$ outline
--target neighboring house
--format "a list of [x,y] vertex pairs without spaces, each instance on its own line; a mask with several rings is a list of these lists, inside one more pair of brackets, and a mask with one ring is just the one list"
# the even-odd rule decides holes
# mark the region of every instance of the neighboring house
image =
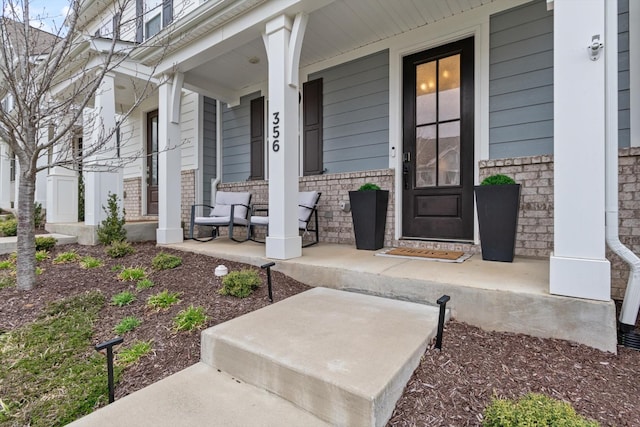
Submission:
[[[17,199],[19,179],[19,166],[15,156],[8,144],[0,139],[0,209],[10,210],[17,207]],[[45,31],[31,27],[30,48],[32,55],[31,60],[35,63],[43,60],[50,51],[56,40],[56,36]],[[19,33],[23,25],[6,18],[2,17],[8,39],[12,46],[12,50],[16,52],[25,51],[25,37]],[[47,171],[40,171],[36,178],[35,202],[45,207],[47,202],[46,189]],[[0,88],[0,107],[3,111],[10,112],[14,109],[14,101],[11,95]],[[47,160],[43,158],[39,164],[46,164]],[[40,138],[47,138],[49,135],[41,135]]]
[[[158,90],[121,124],[123,154],[142,150],[146,155],[124,167],[115,188],[122,195],[128,219],[158,218],[157,242],[162,244],[180,242],[192,203],[210,203],[216,190],[252,191],[254,202],[270,202],[271,223],[265,255],[282,260],[302,255],[295,220],[296,190],[321,190],[320,241],[354,244],[350,214],[338,208],[351,190],[370,180],[391,191],[385,245],[480,251],[472,186],[496,171],[510,175],[523,185],[516,255],[550,257],[550,293],[607,301],[624,296],[627,266],[605,250],[605,146],[612,143],[619,149],[621,241],[640,253],[640,189],[636,181],[640,165],[640,4],[634,1],[496,0],[383,1],[379,0],[209,0],[200,3],[138,0],[134,8],[118,17],[96,9],[98,1],[88,1],[97,18],[87,21],[87,33],[108,37],[101,28],[120,22],[118,37],[137,46],[130,55],[130,70],[142,67],[155,77]],[[110,76],[107,113],[127,101],[130,91],[123,81],[134,74],[122,69]],[[92,193],[105,196],[107,187],[94,184]],[[114,114],[103,114],[115,127]]]

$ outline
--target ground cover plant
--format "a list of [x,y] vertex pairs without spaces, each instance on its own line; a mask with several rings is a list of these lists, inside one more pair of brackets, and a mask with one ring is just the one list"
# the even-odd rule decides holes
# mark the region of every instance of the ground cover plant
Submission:
[[128,332],[132,331],[140,325],[142,321],[137,318],[132,316],[128,316],[123,319],[114,327],[114,331],[117,335],[121,336]]
[[136,298],[134,294],[132,292],[128,291],[123,291],[113,296],[111,300],[111,304],[116,306],[121,307],[131,304]]
[[147,306],[151,308],[159,310],[162,309],[167,309],[180,301],[180,292],[171,292],[171,294],[168,290],[164,290],[159,293],[151,296],[147,299]]
[[[100,291],[105,302],[96,314],[88,340],[75,360],[97,357],[99,372],[106,374],[104,355],[95,352],[93,345],[116,337],[114,329],[124,318],[131,316],[142,321],[135,329],[124,332],[124,344],[114,349],[116,355],[136,342],[151,342],[151,350],[132,364],[115,366],[120,373],[115,392],[118,399],[198,362],[200,357],[200,330],[268,305],[265,271],[258,271],[262,283],[249,297],[241,298],[220,295],[221,279],[214,276],[212,266],[224,264],[232,271],[239,271],[249,266],[201,255],[184,253],[146,243],[132,245],[136,252],[114,260],[99,246],[62,245],[52,249],[51,257],[41,262],[44,271],[37,279],[37,287],[27,292],[20,291],[13,285],[0,290],[0,339],[38,321],[46,313],[47,302],[84,295],[89,290]],[[640,352],[620,347],[617,356],[568,342],[514,334],[485,331],[453,320],[446,325],[442,350],[428,348],[404,391],[389,422],[389,426],[482,426],[484,410],[495,397],[517,400],[531,391],[570,403],[579,415],[596,420],[603,426],[640,426]],[[133,290],[137,282],[122,282],[115,277],[124,265],[144,266],[156,287],[134,291],[137,299],[128,306],[120,307],[109,305],[112,296],[126,290]],[[174,317],[191,306],[202,307],[207,317],[204,325],[191,331],[176,332]],[[276,302],[309,288],[273,270],[273,293]],[[105,264],[100,270],[84,269],[77,263],[53,264],[53,260],[59,253],[75,250],[78,254],[102,259]],[[181,301],[165,310],[151,310],[146,305],[148,297],[157,293],[156,289],[179,292]],[[152,260],[161,250],[183,258],[181,268],[155,271],[151,267]],[[9,373],[0,362],[0,399],[6,402],[4,389]],[[0,426],[28,425],[28,421],[0,421]],[[100,406],[108,401],[104,377],[104,393],[94,406]],[[0,255],[0,263],[11,258]],[[47,425],[61,424],[48,419]],[[10,274],[9,268],[0,272]],[[50,368],[57,374],[58,368]]]

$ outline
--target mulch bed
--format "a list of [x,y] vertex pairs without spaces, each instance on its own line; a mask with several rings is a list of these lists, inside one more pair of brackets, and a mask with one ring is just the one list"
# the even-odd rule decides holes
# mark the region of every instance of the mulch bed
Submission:
[[[481,424],[482,412],[493,396],[518,397],[530,391],[539,392],[570,402],[580,414],[597,420],[605,426],[640,426],[640,352],[620,347],[617,356],[565,341],[535,338],[519,334],[488,332],[453,320],[446,326],[442,350],[428,349],[398,403],[389,426],[476,426]],[[170,325],[177,312],[191,305],[205,307],[209,327],[268,305],[266,285],[244,300],[217,294],[221,281],[212,274],[217,265],[224,264],[231,270],[242,268],[241,264],[200,255],[159,248],[150,243],[134,244],[136,253],[120,259],[112,259],[105,255],[103,246],[66,245],[54,248],[52,258],[58,253],[71,250],[103,259],[106,265],[97,269],[82,270],[77,263],[53,265],[50,259],[39,264],[45,271],[38,279],[38,285],[33,291],[21,292],[14,288],[0,289],[0,333],[31,322],[40,314],[46,303],[93,289],[99,289],[109,302],[113,295],[128,289],[136,293],[138,300],[126,307],[105,306],[95,326],[94,344],[114,337],[113,327],[125,316],[136,316],[144,321],[141,326],[125,335],[125,344],[138,340],[153,340],[153,353],[125,370],[116,390],[117,399],[198,362],[200,355],[200,332],[175,332]],[[139,292],[135,291],[135,283],[118,281],[113,266],[130,267],[145,266],[155,287]],[[310,288],[278,272],[273,272],[274,300],[278,301]],[[150,310],[144,306],[148,297],[165,289],[181,293],[181,303],[165,311]],[[183,265],[175,269],[157,272],[151,269],[151,259],[162,250],[182,257]]]

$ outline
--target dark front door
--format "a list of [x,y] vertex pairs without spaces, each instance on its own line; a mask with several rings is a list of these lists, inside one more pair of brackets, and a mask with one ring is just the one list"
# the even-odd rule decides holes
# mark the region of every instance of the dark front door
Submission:
[[403,237],[434,239],[471,240],[473,236],[473,176],[474,172],[473,153],[473,90],[473,63],[474,45],[473,37],[406,57],[403,66],[403,129]]
[[146,149],[147,155],[147,171],[146,175],[147,199],[147,215],[158,215],[158,110],[147,113],[147,145]]

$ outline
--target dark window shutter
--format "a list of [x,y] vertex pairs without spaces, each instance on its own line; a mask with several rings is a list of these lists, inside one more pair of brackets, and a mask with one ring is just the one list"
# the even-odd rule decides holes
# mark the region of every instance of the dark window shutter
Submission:
[[321,78],[303,84],[303,142],[304,146],[303,163],[303,173],[305,176],[322,174],[324,172],[323,159],[323,83]]
[[136,0],[136,32],[135,41],[138,43],[142,43],[144,40],[144,35],[143,31],[144,23],[143,24],[144,18],[144,5],[143,0]]
[[172,22],[173,18],[173,0],[163,0],[162,12],[163,26],[164,27],[168,25]]
[[264,179],[264,100],[264,96],[251,100],[250,113],[250,165],[251,167],[249,179],[254,180]]

